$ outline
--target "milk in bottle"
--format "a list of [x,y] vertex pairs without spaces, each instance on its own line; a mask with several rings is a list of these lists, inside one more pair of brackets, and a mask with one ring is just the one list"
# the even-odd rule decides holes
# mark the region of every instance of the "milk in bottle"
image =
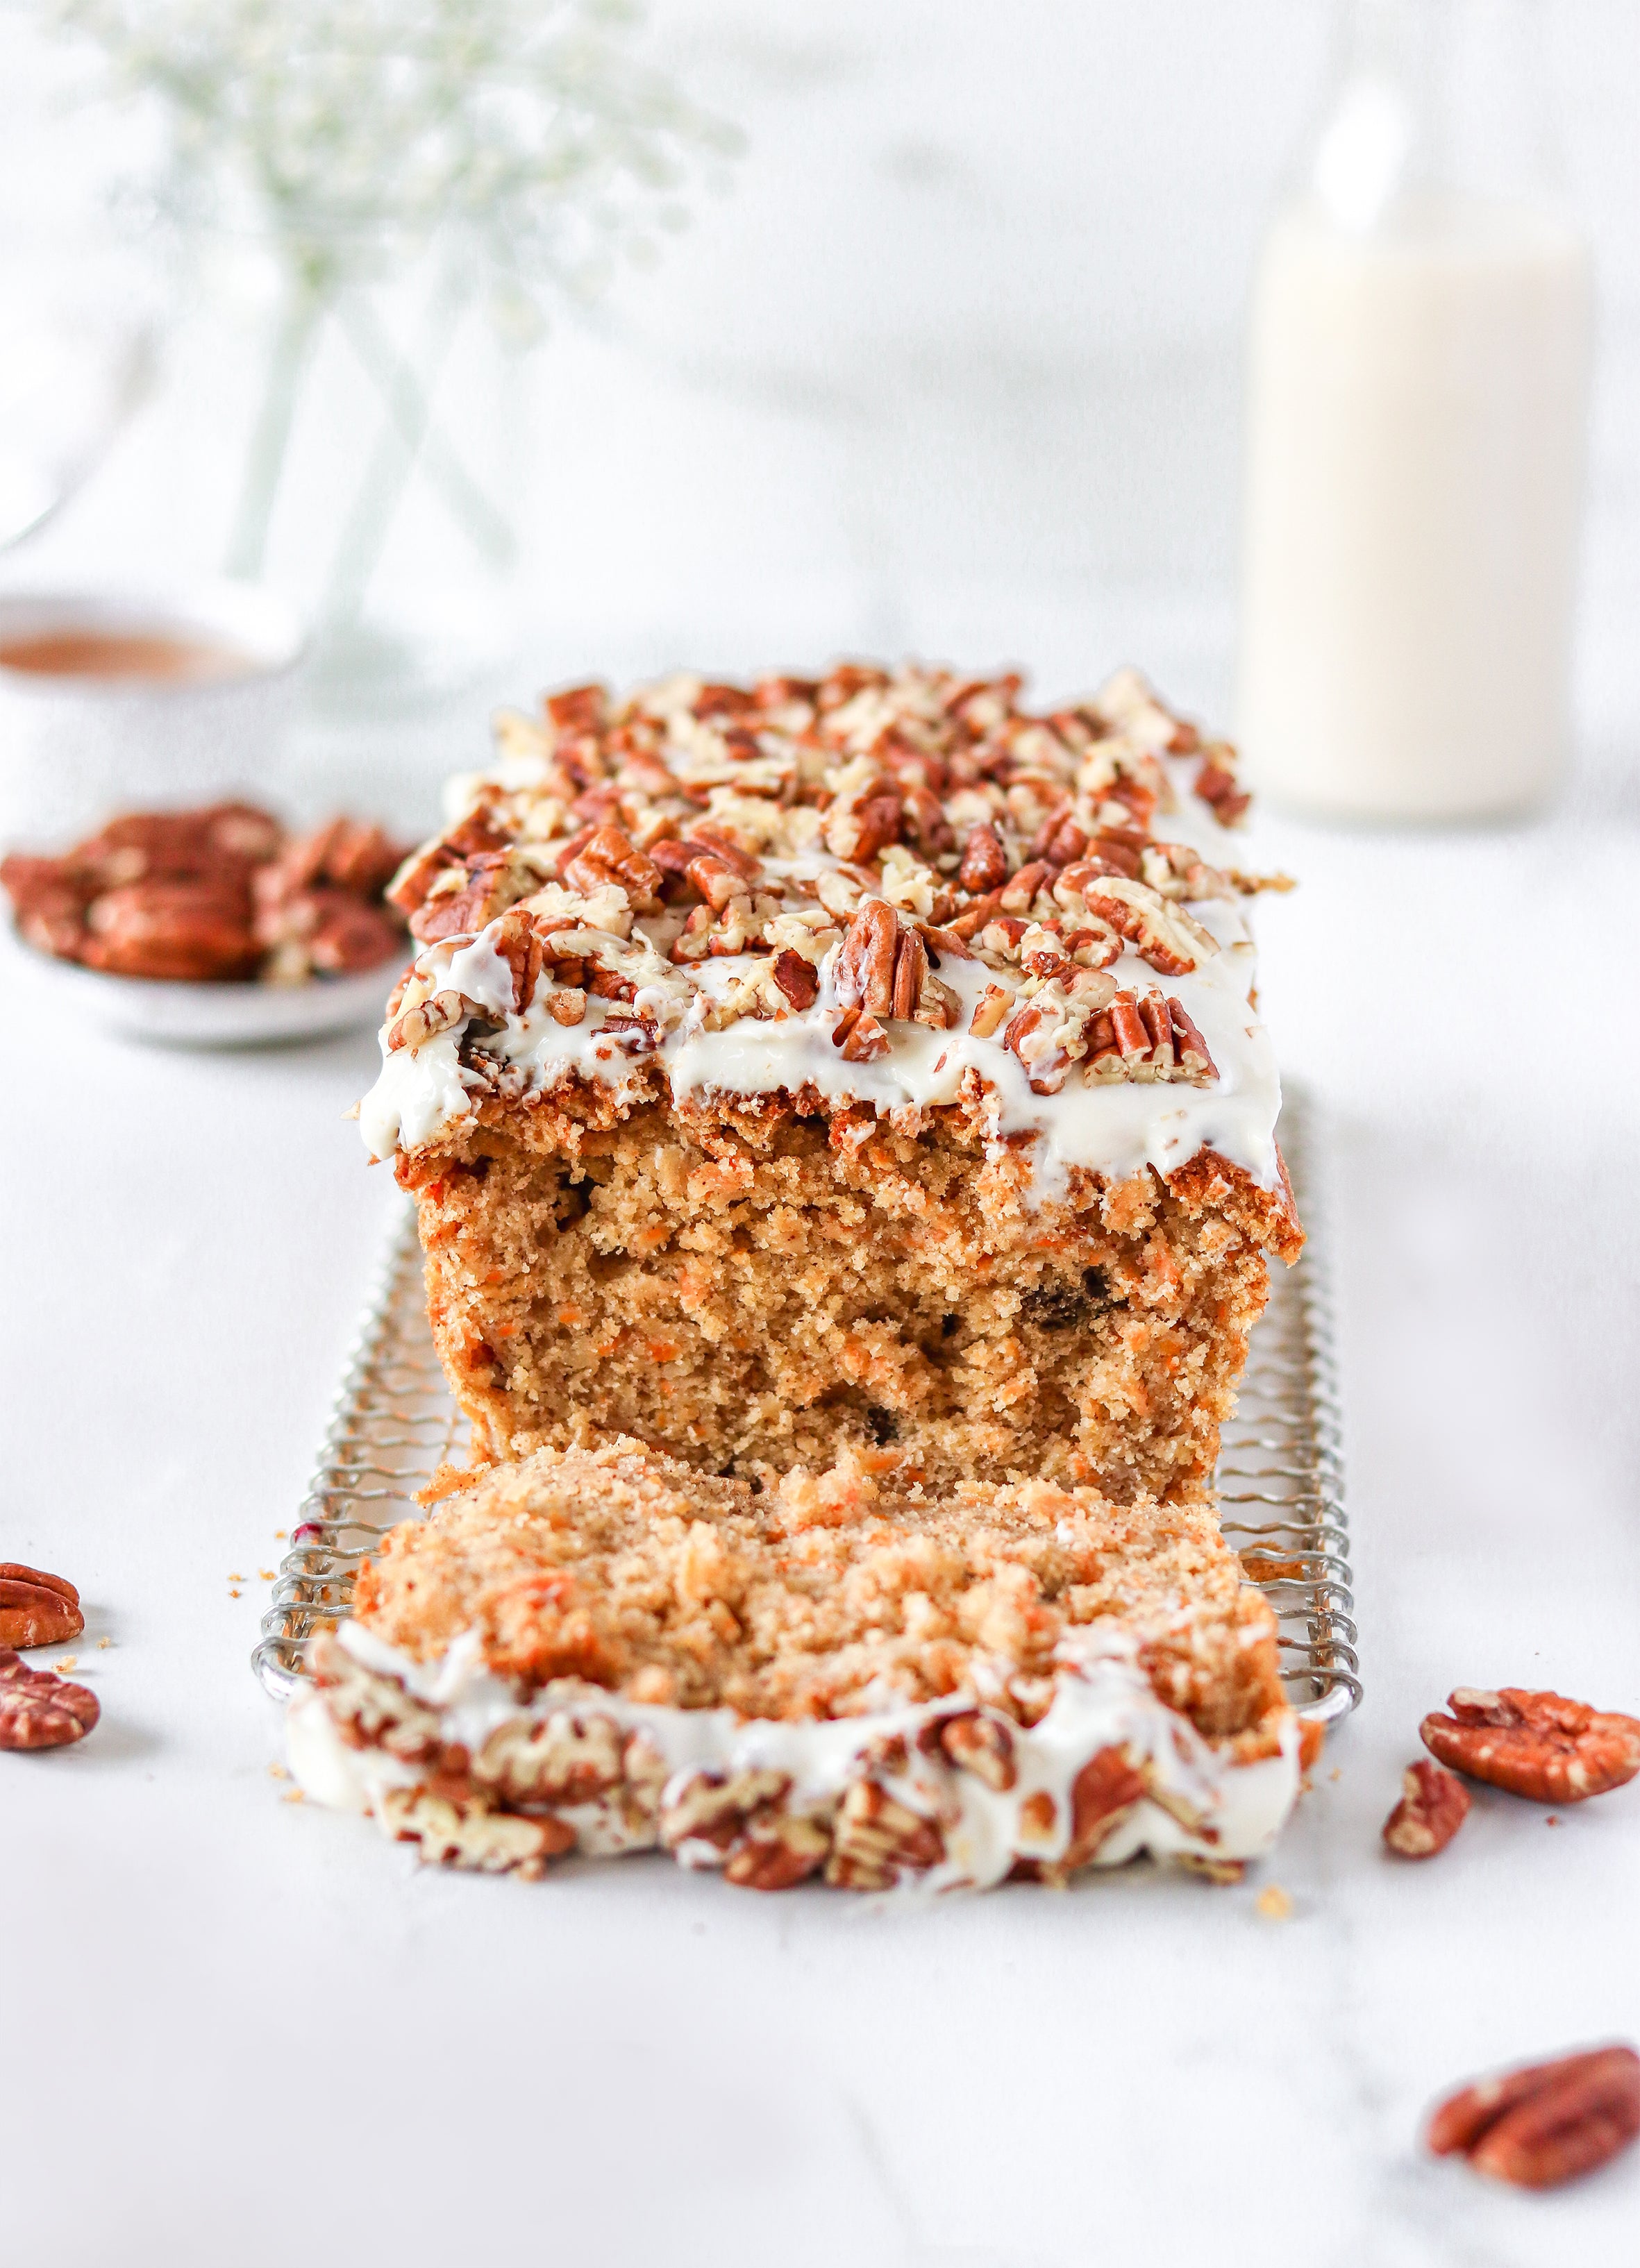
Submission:
[[[1519,179],[1541,149],[1518,114],[1541,95],[1528,70],[1532,10],[1521,0],[1464,10],[1454,0],[1357,0],[1348,68],[1305,188],[1275,220],[1259,266],[1251,323],[1238,720],[1251,771],[1273,793],[1315,810],[1363,817],[1436,819],[1505,813],[1543,801],[1568,755],[1570,663],[1584,464],[1592,295],[1587,245],[1552,195]],[[1463,133],[1463,70],[1489,73],[1489,124],[1502,148]],[[1491,43],[1466,48],[1456,36],[1463,16],[1486,18]]]

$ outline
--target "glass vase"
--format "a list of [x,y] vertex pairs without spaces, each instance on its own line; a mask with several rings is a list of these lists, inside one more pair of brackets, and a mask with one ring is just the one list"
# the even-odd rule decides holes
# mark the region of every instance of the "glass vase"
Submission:
[[267,312],[258,394],[233,502],[225,564],[233,575],[275,583],[305,606],[312,626],[309,697],[319,711],[342,717],[431,706],[495,669],[512,650],[527,457],[522,342],[506,338],[469,286],[460,244],[440,244],[407,265],[381,246],[309,243],[262,249]]

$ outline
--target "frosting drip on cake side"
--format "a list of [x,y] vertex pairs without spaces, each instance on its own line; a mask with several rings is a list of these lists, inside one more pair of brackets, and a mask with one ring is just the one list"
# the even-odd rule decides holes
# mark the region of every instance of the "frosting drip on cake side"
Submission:
[[[865,726],[849,727],[846,701],[817,748],[815,703],[794,704],[809,724],[794,733],[783,708],[715,737],[736,748],[703,788],[699,707],[728,689],[657,688],[609,714],[640,719],[647,736],[641,759],[604,754],[614,780],[568,804],[550,792],[580,777],[565,733],[521,747],[519,725],[492,771],[454,784],[452,830],[425,851],[409,893],[433,883],[411,919],[432,936],[388,1019],[381,1075],[360,1108],[361,1133],[373,1157],[421,1147],[490,1094],[527,1101],[577,1076],[636,1099],[658,1065],[676,1103],[802,1091],[891,1115],[965,1102],[995,1140],[1023,1149],[1038,1199],[1060,1193],[1071,1166],[1119,1178],[1148,1166],[1166,1175],[1208,1149],[1274,1190],[1281,1086],[1268,1038],[1250,1003],[1254,957],[1240,902],[1258,884],[1227,865],[1235,842],[1216,814],[1242,802],[1223,748],[1202,755],[1193,735],[1127,675],[1084,709],[1036,720],[1009,708],[973,739],[946,679],[909,672],[876,688]],[[853,741],[895,733],[897,721],[930,744],[891,770]],[[942,799],[912,777],[932,772]]]
[[[745,1785],[792,1822],[812,1821],[846,1850],[852,1793],[868,1782],[914,1824],[905,1840],[919,1863],[888,1868],[893,1888],[921,1893],[995,1885],[1022,1859],[1050,1870],[1065,1861],[1114,1867],[1141,1853],[1217,1865],[1255,1858],[1272,1845],[1298,1794],[1300,1729],[1289,1714],[1280,1726],[1279,1753],[1241,1763],[1210,1744],[1154,1693],[1130,1631],[1081,1628],[1060,1643],[1055,1694],[1047,1712],[1028,1728],[986,1705],[986,1690],[908,1706],[891,1698],[869,1712],[817,1722],[742,1719],[731,1711],[646,1705],[577,1681],[555,1681],[521,1705],[510,1684],[485,1670],[476,1633],[458,1639],[438,1662],[422,1665],[355,1624],[337,1634],[373,1699],[375,1742],[347,1738],[326,1687],[307,1690],[291,1705],[287,1734],[292,1770],[308,1795],[333,1808],[373,1812],[390,1835],[416,1827],[415,1793],[438,1777],[426,1760],[393,1752],[414,1745],[391,1720],[394,1693],[410,1696],[446,1754],[458,1749],[483,1772],[485,1760],[556,1740],[561,1753],[594,1753],[601,1733],[612,1758],[639,1735],[650,1761],[643,1798],[617,1773],[595,1796],[549,1806],[583,1854],[605,1857],[666,1846],[685,1866],[722,1867],[728,1842],[686,1831],[693,1791]],[[991,1725],[991,1740],[971,1742],[980,1769],[954,1766],[936,1738],[942,1726],[960,1716]],[[1125,1776],[1106,1798],[1122,1797],[1104,1820],[1097,1815],[1098,1782]]]

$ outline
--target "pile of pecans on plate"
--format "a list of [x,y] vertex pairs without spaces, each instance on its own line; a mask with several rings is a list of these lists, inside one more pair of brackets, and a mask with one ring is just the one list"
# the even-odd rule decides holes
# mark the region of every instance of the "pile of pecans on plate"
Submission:
[[383,895],[403,855],[403,848],[374,824],[340,816],[307,834],[291,834],[274,815],[248,804],[225,803],[200,809],[122,814],[60,858],[12,855],[0,861],[0,884],[11,895],[22,939],[39,950],[107,974],[153,980],[250,982],[287,986],[364,972],[403,953],[404,923]]

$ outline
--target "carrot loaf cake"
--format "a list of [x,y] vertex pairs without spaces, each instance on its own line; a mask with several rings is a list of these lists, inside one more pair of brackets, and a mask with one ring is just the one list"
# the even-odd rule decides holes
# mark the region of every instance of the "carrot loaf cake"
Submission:
[[742,688],[678,676],[623,698],[586,685],[501,722],[492,765],[454,784],[447,829],[408,862],[391,892],[423,947],[388,1011],[380,1078],[360,1108],[366,1144],[416,1193],[434,1336],[482,1458],[627,1434],[712,1473],[750,1477],[871,1453],[928,1487],[1039,1479],[1171,1501],[1209,1476],[1274,1253],[1290,1261],[1302,1240],[1274,1138],[1280,1083],[1251,998],[1252,965],[1233,828],[1246,805],[1226,745],[1206,745],[1131,672],[1051,714],[1022,706],[1020,681],[852,666]]
[[851,1889],[988,1887],[1013,1874],[1054,1880],[1148,1852],[1230,1878],[1275,1837],[1298,1789],[1301,1731],[1281,1691],[1272,1609],[1242,1580],[1207,1503],[1116,1506],[1090,1488],[977,1484],[889,1500],[854,1459],[818,1476],[794,1468],[773,1486],[713,1476],[619,1439],[493,1468],[387,1539],[358,1584],[358,1618],[310,1646],[316,1683],[291,1705],[289,1753],[300,1784],[317,1800],[373,1813],[384,1830],[454,1865],[536,1876],[552,1856],[661,1850],[754,1889],[781,1889],[814,1874]]

